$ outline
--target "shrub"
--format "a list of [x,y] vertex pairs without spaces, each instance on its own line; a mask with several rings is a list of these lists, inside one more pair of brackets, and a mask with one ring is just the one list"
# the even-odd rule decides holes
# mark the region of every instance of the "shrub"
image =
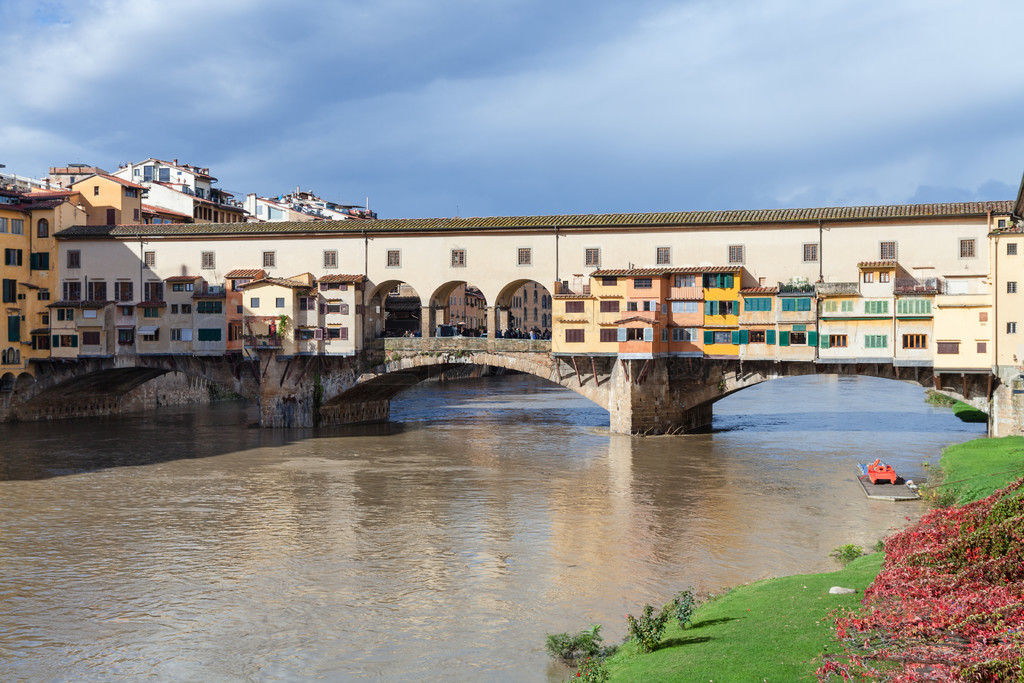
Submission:
[[658,644],[665,629],[668,620],[672,613],[670,609],[663,609],[655,616],[653,606],[646,604],[641,615],[637,617],[628,614],[626,615],[629,634],[632,640],[636,641],[639,651],[645,653],[652,652]]
[[561,660],[571,665],[584,658],[603,657],[610,653],[610,649],[602,647],[603,639],[599,632],[602,626],[596,624],[587,629],[574,634],[567,633],[547,634],[546,650],[550,656]]
[[832,557],[845,566],[857,558],[865,554],[864,549],[860,546],[852,544],[845,544],[834,549],[830,553],[830,557]]
[[988,415],[984,412],[975,408],[970,405],[958,400],[952,409],[954,415],[964,422],[975,423],[988,423]]
[[695,601],[695,597],[692,589],[687,589],[676,594],[672,601],[665,606],[664,610],[669,612],[677,621],[681,629],[685,629],[690,622],[696,606]]
[[603,660],[588,657],[580,663],[575,675],[570,681],[582,681],[588,683],[606,683],[609,678],[609,672]]

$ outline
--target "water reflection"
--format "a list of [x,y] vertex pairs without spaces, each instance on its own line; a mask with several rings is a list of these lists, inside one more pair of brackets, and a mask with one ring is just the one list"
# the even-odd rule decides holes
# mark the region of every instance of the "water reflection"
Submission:
[[979,435],[979,426],[959,423],[945,410],[925,405],[920,388],[882,380],[810,378],[772,382],[734,395],[716,406],[715,432],[698,436],[635,438],[607,434],[607,413],[573,394],[530,378],[509,377],[414,389],[393,403],[393,426],[283,432],[245,429],[240,406],[161,411],[137,420],[0,425],[0,520],[0,679],[92,680],[149,676],[157,680],[291,680],[321,676],[328,679],[539,680],[562,674],[543,654],[543,634],[603,623],[609,640],[622,637],[622,613],[691,585],[707,591],[765,576],[830,568],[829,549],[847,541],[868,545],[919,507],[866,500],[854,480],[853,463],[884,453],[907,475],[921,479],[923,460],[936,460],[942,446]]

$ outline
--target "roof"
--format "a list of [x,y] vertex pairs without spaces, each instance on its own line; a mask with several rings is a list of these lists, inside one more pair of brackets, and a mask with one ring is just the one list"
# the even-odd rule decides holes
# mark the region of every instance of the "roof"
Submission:
[[739,293],[748,295],[775,294],[779,291],[777,287],[754,287],[750,288],[741,289]]
[[891,260],[881,260],[877,261],[866,261],[858,263],[858,268],[897,268],[899,264],[897,261]]
[[367,278],[363,275],[333,274],[317,278],[317,281],[321,283],[358,283],[362,282]]
[[669,275],[687,273],[699,274],[708,273],[736,273],[744,268],[738,264],[733,266],[688,266],[623,269],[605,269],[592,272],[590,277],[619,277],[640,276],[645,277]]
[[654,317],[633,316],[616,321],[612,324],[622,324],[634,322],[653,324],[655,321]]
[[200,276],[181,275],[177,276],[173,276],[165,278],[164,279],[165,282],[193,282],[202,277]]
[[86,176],[72,184],[71,188],[86,182],[93,178],[98,177],[113,181],[126,187],[142,190],[148,189],[144,186],[109,174],[97,173],[93,173],[87,176]]
[[56,234],[63,238],[80,237],[109,238],[151,235],[296,234],[410,232],[440,231],[445,232],[535,229],[539,230],[601,228],[635,229],[661,227],[689,227],[770,224],[864,221],[913,220],[972,216],[985,217],[989,212],[1011,214],[1014,201],[990,202],[959,202],[955,203],[786,209],[559,215],[496,217],[381,219],[370,221],[291,221],[256,223],[204,223],[134,226],[73,226]]
[[144,203],[142,203],[141,206],[143,213],[149,213],[176,216],[191,220],[193,217],[187,214],[156,206]]
[[264,270],[260,269],[235,269],[226,274],[225,278],[230,279],[257,278],[263,278],[266,274]]
[[275,285],[295,289],[310,289],[311,285],[301,282],[284,278],[269,277],[265,277],[242,285],[242,288],[247,290],[258,285]]

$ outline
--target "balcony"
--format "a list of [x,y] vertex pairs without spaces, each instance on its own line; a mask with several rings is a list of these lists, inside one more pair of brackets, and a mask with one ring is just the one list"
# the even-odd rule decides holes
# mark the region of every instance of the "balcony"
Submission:
[[894,279],[894,292],[898,294],[941,294],[944,290],[944,281],[940,278],[898,278]]
[[814,287],[818,296],[855,296],[859,294],[859,283],[855,282],[843,282],[839,283],[817,283]]
[[585,284],[575,285],[572,289],[567,282],[559,282],[555,284],[555,296],[590,296],[591,292],[590,284]]
[[281,338],[277,335],[248,335],[243,337],[244,347],[249,348],[277,349],[281,348]]

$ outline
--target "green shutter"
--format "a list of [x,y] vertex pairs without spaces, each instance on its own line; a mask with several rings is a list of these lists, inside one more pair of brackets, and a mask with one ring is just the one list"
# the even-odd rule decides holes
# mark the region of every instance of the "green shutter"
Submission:
[[714,344],[714,335],[713,331],[709,330],[704,330],[704,344]]
[[78,335],[71,335],[71,346],[74,347],[78,347]]
[[820,347],[825,349],[829,348],[829,335],[823,333],[820,338]]
[[737,329],[731,332],[731,343],[735,345],[740,344],[740,333]]
[[8,341],[12,342],[16,342],[20,341],[20,315],[13,315],[8,317]]
[[59,347],[60,345],[59,339],[59,335],[52,335],[52,347],[55,348]]
[[725,274],[723,278],[723,288],[727,289],[731,289],[733,286],[733,275],[729,274]]
[[779,340],[779,346],[790,346],[790,331],[780,331]]
[[818,342],[818,334],[815,330],[807,333],[808,343],[809,346],[817,346]]
[[740,330],[740,344],[749,344],[749,330]]
[[766,331],[766,344],[773,345],[776,343],[776,331],[772,329]]

